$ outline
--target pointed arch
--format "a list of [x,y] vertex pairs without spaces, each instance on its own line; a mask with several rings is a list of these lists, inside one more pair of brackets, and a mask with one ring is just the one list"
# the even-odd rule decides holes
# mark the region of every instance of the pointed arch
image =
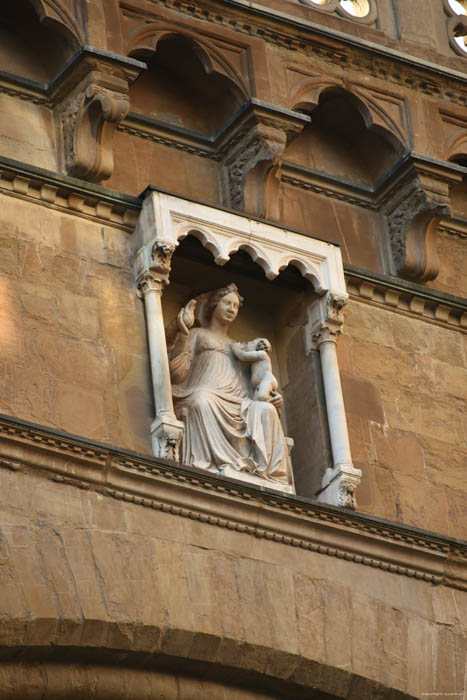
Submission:
[[405,134],[393,118],[374,100],[350,83],[342,79],[335,79],[307,78],[297,84],[290,96],[289,108],[312,113],[319,105],[321,101],[330,95],[338,95],[347,101],[360,114],[366,129],[377,133],[388,141],[397,154],[401,154],[409,150]]
[[198,59],[207,75],[218,75],[228,79],[243,102],[249,97],[249,90],[245,82],[235,69],[218,48],[203,39],[197,34],[166,23],[152,23],[138,26],[128,34],[127,41],[124,51],[125,55],[132,56],[138,55],[148,57],[156,53],[158,45],[161,41],[169,39],[183,39],[190,44],[194,54]]
[[84,43],[84,38],[83,15],[79,19],[76,13],[65,7],[65,3],[58,0],[29,0],[41,22],[60,33],[64,39],[72,45],[75,49]]

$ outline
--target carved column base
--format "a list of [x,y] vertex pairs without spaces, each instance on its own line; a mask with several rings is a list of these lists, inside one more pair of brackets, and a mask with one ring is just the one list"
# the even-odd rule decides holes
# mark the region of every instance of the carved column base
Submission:
[[360,484],[362,474],[361,470],[357,469],[347,464],[338,464],[331,468],[328,468],[323,477],[322,488],[317,493],[317,500],[324,503],[354,509],[356,508],[355,490]]
[[179,449],[184,430],[184,426],[182,422],[171,416],[162,415],[156,418],[151,427],[152,448],[154,456],[169,459],[178,462],[180,461]]

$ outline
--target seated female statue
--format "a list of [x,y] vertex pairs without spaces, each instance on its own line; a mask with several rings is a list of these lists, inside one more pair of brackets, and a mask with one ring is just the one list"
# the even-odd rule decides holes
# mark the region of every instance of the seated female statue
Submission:
[[[249,371],[238,358],[232,348],[233,341],[228,334],[230,324],[236,319],[242,301],[235,283],[193,299],[183,308],[167,330],[172,387],[176,416],[183,421],[185,427],[182,445],[182,461],[186,464],[218,472],[230,467],[238,471],[245,471],[268,480],[282,482],[289,485],[293,483],[290,459],[278,412],[282,403],[281,394],[272,392],[258,401],[255,397]],[[194,327],[196,319],[200,327]]]

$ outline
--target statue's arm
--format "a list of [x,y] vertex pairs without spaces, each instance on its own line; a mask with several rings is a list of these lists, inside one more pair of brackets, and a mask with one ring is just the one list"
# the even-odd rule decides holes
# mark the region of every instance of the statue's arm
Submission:
[[265,351],[247,351],[242,348],[240,344],[236,343],[231,345],[233,354],[241,361],[248,363],[252,363],[260,361],[267,360],[268,356]]

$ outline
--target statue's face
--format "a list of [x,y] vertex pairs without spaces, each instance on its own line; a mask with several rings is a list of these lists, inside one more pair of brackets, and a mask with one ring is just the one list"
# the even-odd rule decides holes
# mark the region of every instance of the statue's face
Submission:
[[232,323],[237,318],[239,307],[239,298],[233,291],[220,299],[215,308],[212,315],[213,318],[223,325]]

